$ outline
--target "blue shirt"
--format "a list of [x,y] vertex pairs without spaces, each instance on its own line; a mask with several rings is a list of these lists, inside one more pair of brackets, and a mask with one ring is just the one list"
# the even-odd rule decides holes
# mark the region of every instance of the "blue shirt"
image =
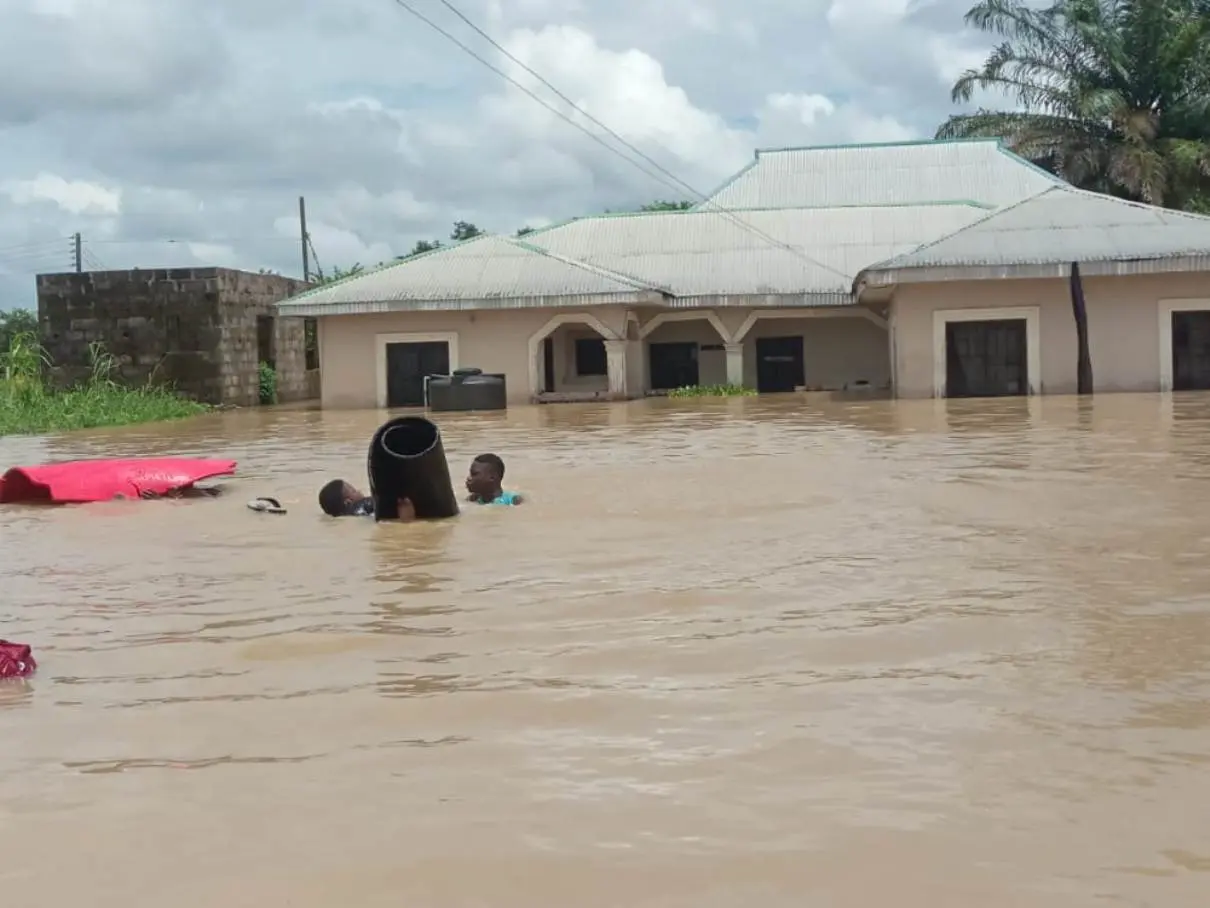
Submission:
[[517,493],[506,491],[501,491],[501,493],[489,501],[485,501],[477,497],[474,502],[483,505],[515,505],[519,503],[520,497]]

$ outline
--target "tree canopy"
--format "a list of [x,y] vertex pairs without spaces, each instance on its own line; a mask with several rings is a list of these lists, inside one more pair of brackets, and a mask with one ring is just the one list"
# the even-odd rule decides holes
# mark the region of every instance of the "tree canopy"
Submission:
[[31,310],[23,308],[16,308],[8,311],[0,311],[0,355],[6,353],[10,348],[13,338],[19,335],[28,333],[37,334],[39,330],[37,314]]
[[956,82],[951,93],[955,103],[969,102],[978,90],[1000,91],[1017,104],[1015,110],[981,110],[952,116],[938,129],[937,138],[1003,137],[1013,150],[1079,187],[1157,205],[1210,212],[1210,0],[1060,0],[1041,10],[1019,0],[984,0],[966,14],[966,23],[1002,38],[979,69],[968,70]]

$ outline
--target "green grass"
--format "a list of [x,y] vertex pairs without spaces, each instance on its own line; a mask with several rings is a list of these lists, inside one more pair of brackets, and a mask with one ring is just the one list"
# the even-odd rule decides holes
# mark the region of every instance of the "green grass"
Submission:
[[98,342],[90,345],[91,376],[72,390],[55,390],[44,382],[43,371],[50,361],[32,333],[19,333],[11,339],[8,349],[0,354],[0,436],[41,434],[61,431],[179,419],[204,413],[212,409],[206,405],[180,397],[169,388],[150,385],[134,389],[121,386],[112,379],[118,363]]
[[673,389],[668,392],[668,397],[682,399],[712,397],[741,397],[756,396],[757,391],[743,386],[724,384],[719,385],[689,386]]

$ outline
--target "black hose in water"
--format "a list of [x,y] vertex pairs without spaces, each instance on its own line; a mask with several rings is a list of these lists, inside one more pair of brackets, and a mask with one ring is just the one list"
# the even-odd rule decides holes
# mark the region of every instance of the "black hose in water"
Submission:
[[441,519],[457,516],[459,512],[458,500],[454,492],[438,426],[426,418],[415,416],[404,416],[389,420],[378,429],[371,442],[368,459],[368,470],[371,495],[374,501],[376,520],[397,519],[399,498],[411,499],[417,519]]

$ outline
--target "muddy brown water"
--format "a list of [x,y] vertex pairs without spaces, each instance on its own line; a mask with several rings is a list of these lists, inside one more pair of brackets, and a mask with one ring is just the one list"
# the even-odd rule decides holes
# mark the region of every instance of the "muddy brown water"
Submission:
[[[437,908],[733,908],[1198,906],[1210,900],[1210,397],[1139,396],[992,402],[756,400],[538,408],[441,420],[455,476],[483,449],[507,458],[507,486],[530,494],[524,508],[472,510],[448,524],[403,526],[317,517],[314,491],[329,476],[363,477],[366,442],[382,413],[242,412],[166,426],[0,442],[5,464],[80,457],[161,454],[235,456],[241,468],[222,499],[0,511],[0,635],[33,643],[43,667],[32,683],[0,685],[0,891],[23,908],[430,906]],[[291,510],[281,518],[245,510],[255,494],[279,495]]]

